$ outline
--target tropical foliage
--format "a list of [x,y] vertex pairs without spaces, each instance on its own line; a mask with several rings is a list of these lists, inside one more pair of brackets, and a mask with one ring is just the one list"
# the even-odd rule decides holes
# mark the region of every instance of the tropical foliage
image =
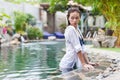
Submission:
[[58,11],[64,11],[68,8],[67,7],[68,0],[51,0],[49,11],[52,13]]
[[97,1],[95,6],[100,10],[105,17],[107,21],[106,23],[106,27],[110,28],[110,29],[114,30],[114,34],[113,35],[118,37],[117,44],[119,47],[120,45],[120,32],[119,34],[120,28],[120,7],[119,3],[120,1],[118,0],[113,0],[115,1],[109,0],[110,1],[106,0],[102,1],[104,0],[100,0],[99,2]]
[[32,25],[33,27],[36,23],[36,21],[35,17],[30,14],[26,14],[23,12],[19,11],[15,11],[14,14],[14,24],[15,30],[17,33],[24,34],[26,32],[27,26],[28,25]]

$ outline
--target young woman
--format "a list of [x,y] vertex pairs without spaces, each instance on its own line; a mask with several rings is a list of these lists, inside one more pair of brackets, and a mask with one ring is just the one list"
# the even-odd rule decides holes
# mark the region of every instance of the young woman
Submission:
[[80,69],[89,70],[93,70],[94,68],[90,62],[89,61],[87,56],[86,55],[84,45],[83,37],[81,32],[78,27],[78,24],[80,20],[80,12],[78,8],[70,8],[68,11],[67,17],[68,23],[68,25],[65,30],[65,34],[63,35],[65,35],[66,49],[66,53],[63,57],[59,65],[60,67],[61,72],[64,73],[71,71],[74,69],[74,65],[75,66]]

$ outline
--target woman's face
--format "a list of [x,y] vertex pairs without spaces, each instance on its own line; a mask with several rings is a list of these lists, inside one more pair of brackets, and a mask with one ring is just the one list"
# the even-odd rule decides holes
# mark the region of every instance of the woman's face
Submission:
[[79,13],[75,11],[75,12],[70,13],[70,15],[68,19],[70,24],[71,25],[75,27],[77,27],[78,24],[80,19],[80,14]]

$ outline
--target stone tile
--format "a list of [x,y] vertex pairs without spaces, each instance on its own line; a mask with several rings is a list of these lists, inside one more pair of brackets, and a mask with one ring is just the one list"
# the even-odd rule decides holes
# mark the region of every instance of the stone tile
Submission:
[[55,78],[47,79],[48,80],[66,80],[64,78],[60,77],[53,77]]
[[74,75],[74,72],[72,71],[69,72],[61,75],[62,77],[66,77]]
[[71,75],[73,76],[66,77],[65,80],[82,80],[79,75]]

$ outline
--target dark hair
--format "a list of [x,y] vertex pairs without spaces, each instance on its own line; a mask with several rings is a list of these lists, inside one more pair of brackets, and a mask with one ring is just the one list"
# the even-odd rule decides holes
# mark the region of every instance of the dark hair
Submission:
[[70,25],[70,23],[68,19],[70,15],[70,13],[74,12],[78,12],[81,17],[81,13],[79,9],[80,8],[72,7],[68,9],[67,19],[68,21],[68,25]]

